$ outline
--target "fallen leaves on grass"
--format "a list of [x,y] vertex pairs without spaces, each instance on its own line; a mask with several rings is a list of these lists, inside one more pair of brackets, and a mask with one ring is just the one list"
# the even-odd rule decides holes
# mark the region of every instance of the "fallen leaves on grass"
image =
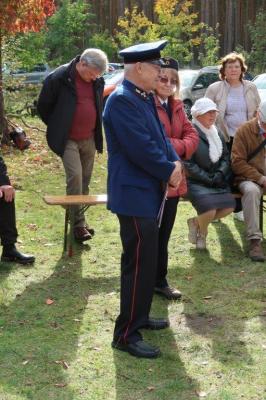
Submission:
[[148,386],[147,389],[149,391],[154,391],[155,389],[155,387],[153,386]]
[[58,383],[54,384],[55,387],[62,388],[67,386],[67,383]]
[[203,391],[198,391],[200,392],[196,392],[196,393],[199,398],[203,398],[207,396],[207,393]]
[[62,365],[64,369],[68,369],[69,367],[69,366],[67,362],[63,360],[56,360],[55,363],[57,364],[61,364]]
[[54,300],[50,299],[52,298],[47,298],[45,302],[46,302],[47,305],[50,305],[54,303]]
[[31,223],[27,225],[27,228],[30,230],[36,231],[38,228],[38,226],[36,224],[32,223]]

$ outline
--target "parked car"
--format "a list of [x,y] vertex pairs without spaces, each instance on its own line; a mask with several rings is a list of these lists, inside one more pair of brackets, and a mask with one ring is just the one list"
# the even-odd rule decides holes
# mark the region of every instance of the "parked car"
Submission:
[[[190,119],[191,116],[191,108],[195,101],[199,98],[204,97],[206,91],[209,85],[219,80],[219,66],[209,66],[199,69],[179,69],[180,84],[180,88],[179,97],[183,101],[185,110]],[[124,74],[123,70],[118,70],[110,76],[110,78],[107,77],[105,81],[104,94],[104,103],[108,97],[115,88],[123,81]],[[251,79],[252,75],[248,73],[245,74],[245,79]]]
[[258,90],[259,94],[261,98],[261,101],[266,101],[266,73],[264,73],[259,75],[254,78],[253,82],[256,86]]
[[124,78],[124,70],[122,69],[118,69],[109,74],[109,76],[104,75],[105,81],[104,91],[103,93],[104,105],[108,97],[123,80]]
[[191,108],[195,101],[200,98],[204,96],[207,89],[209,85],[219,80],[219,71],[218,67],[214,66],[215,67],[205,67],[199,70],[188,69],[180,70],[179,73],[180,81],[180,85],[179,98],[183,101],[185,110],[188,116],[191,117]]
[[33,84],[33,85],[37,84],[41,84],[46,77],[52,70],[47,64],[38,64],[33,67],[29,69],[24,68],[20,68],[15,71],[10,71],[7,66],[3,72],[8,76],[13,79],[16,79],[24,85]]
[[[196,99],[204,96],[206,90],[209,85],[210,84],[218,80],[219,80],[219,76],[218,67],[206,67],[199,70],[187,69],[179,71],[180,81],[180,98],[183,100],[185,109],[188,115],[190,116],[190,110]],[[114,74],[108,79],[108,77],[105,82],[104,93],[104,101],[106,101],[108,97],[115,88],[122,82],[124,75],[124,71],[118,71]]]
[[[180,82],[180,93],[179,95],[184,104],[185,111],[190,118],[191,116],[191,108],[195,101],[200,98],[204,96],[207,89],[209,85],[215,82],[220,80],[219,75],[220,66],[208,66],[198,70],[179,70]],[[245,79],[250,80],[254,78],[249,72],[245,72]]]
[[123,69],[124,68],[124,64],[120,63],[114,63],[110,62],[112,63],[108,63],[108,70],[111,71],[119,69]]

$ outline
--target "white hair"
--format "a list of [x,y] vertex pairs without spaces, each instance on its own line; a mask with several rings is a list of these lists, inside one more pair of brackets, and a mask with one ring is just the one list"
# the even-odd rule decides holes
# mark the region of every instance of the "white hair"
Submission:
[[102,50],[94,48],[91,48],[84,50],[82,54],[81,53],[80,61],[84,62],[89,66],[93,66],[91,67],[95,68],[101,72],[99,73],[104,73],[107,69],[108,60],[107,56]]

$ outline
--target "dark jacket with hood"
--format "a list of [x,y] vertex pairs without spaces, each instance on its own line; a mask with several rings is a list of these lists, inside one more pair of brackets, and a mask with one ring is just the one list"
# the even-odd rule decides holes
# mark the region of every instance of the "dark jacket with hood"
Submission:
[[[46,77],[38,100],[37,107],[40,116],[42,120],[47,126],[47,141],[50,148],[58,155],[62,157],[64,153],[65,148],[75,111],[77,98],[75,86],[75,77],[76,65],[80,59],[79,55],[69,63],[61,66]],[[103,98],[104,78],[97,78],[93,83],[93,89],[95,97],[96,110],[97,114],[95,133],[94,137],[96,149],[101,154],[103,150],[102,120]]]

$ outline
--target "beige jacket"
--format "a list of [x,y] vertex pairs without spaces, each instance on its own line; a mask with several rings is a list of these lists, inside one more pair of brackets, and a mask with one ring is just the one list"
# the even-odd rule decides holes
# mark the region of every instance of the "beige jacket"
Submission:
[[[227,142],[230,138],[228,132],[228,128],[225,122],[225,114],[227,103],[227,99],[230,87],[231,86],[224,80],[213,83],[209,86],[205,94],[205,97],[208,97],[216,103],[219,110],[216,123],[218,130],[222,132]],[[260,103],[260,97],[257,88],[254,83],[243,79],[244,91],[244,95],[246,100],[248,111],[248,120],[252,119],[255,115],[258,107]]]
[[245,123],[239,128],[237,130],[234,138],[231,155],[231,166],[235,176],[235,183],[238,184],[243,181],[252,181],[258,184],[262,184],[266,174],[265,167],[265,147],[254,157],[249,161],[246,160],[260,144],[264,139],[263,135],[260,134],[260,129],[256,118],[253,119]]

